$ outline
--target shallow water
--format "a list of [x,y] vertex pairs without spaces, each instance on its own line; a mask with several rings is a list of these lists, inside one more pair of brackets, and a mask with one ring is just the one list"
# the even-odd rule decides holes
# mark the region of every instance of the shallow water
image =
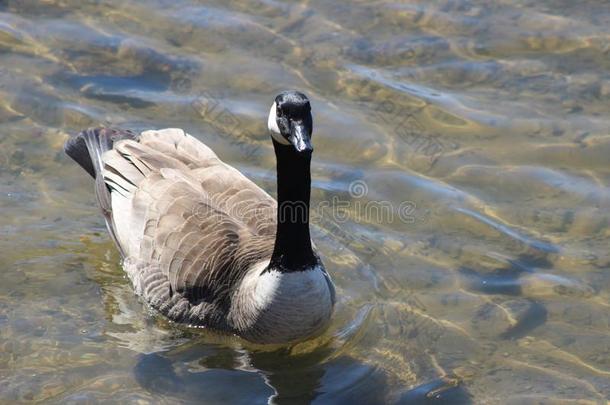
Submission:
[[[155,1],[0,0],[0,341],[0,401],[215,403],[414,403],[606,403],[610,396],[610,132],[610,3],[602,1],[384,1],[282,2],[270,0],[198,2],[194,0]],[[315,240],[337,285],[339,301],[332,326],[321,338],[289,348],[254,347],[237,338],[176,326],[155,315],[133,295],[94,202],[91,180],[62,154],[62,144],[69,133],[102,123],[135,129],[183,127],[270,192],[274,192],[274,157],[264,124],[274,94],[285,88],[299,88],[312,98],[315,123],[314,206]]]

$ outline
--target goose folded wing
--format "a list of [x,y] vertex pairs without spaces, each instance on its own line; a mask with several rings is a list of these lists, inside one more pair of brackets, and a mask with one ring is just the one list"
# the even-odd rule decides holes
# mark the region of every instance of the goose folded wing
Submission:
[[192,303],[210,300],[222,301],[226,304],[226,295],[249,267],[258,261],[270,257],[275,233],[275,219],[276,203],[274,199],[235,169],[219,160],[208,147],[179,129],[143,132],[138,141],[128,140],[117,143],[113,149],[104,155],[104,181],[112,191],[112,226],[117,234],[118,243],[129,261],[137,263],[137,268],[147,268],[146,275],[130,274],[141,293],[151,288],[169,283],[171,293],[181,294]]
[[[211,198],[191,181],[183,180],[184,173],[164,169],[157,175],[139,189],[134,198],[134,205],[148,206],[144,229],[137,258],[140,263],[152,263],[168,278],[173,293],[181,294],[193,304],[203,301],[226,304],[230,298],[228,294],[244,274],[246,270],[259,261],[270,257],[273,244],[273,234],[259,234],[236,214],[224,211],[226,207]],[[243,191],[227,189],[237,195],[244,195]],[[159,188],[164,189],[163,193],[155,195]],[[242,200],[246,206],[247,201]]]

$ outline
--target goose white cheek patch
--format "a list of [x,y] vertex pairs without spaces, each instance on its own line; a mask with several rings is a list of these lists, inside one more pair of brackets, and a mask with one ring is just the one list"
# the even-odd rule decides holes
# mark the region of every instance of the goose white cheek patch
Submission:
[[289,142],[281,135],[276,119],[276,103],[274,102],[271,107],[268,119],[268,129],[273,139],[279,143],[285,145],[289,145]]

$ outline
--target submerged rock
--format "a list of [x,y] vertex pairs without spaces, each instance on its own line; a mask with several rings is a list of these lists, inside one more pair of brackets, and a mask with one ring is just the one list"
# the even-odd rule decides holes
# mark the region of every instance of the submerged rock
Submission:
[[476,311],[472,320],[471,325],[477,335],[489,338],[501,338],[512,339],[521,337],[525,335],[533,329],[545,323],[547,316],[547,312],[543,305],[534,301],[522,298],[518,298],[499,302],[489,302],[483,305]]

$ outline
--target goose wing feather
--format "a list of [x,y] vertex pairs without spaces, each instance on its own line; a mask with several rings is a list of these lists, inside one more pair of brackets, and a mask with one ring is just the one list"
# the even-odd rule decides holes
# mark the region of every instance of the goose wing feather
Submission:
[[[136,288],[150,302],[164,302],[175,293],[184,298],[193,306],[203,303],[227,309],[232,288],[252,265],[271,256],[275,232],[276,203],[274,199],[235,169],[224,163],[205,145],[181,130],[143,131],[138,141],[126,140],[118,142],[103,157],[104,166],[103,179],[111,191],[113,225],[120,246],[126,257],[126,269]],[[188,307],[181,302],[182,317],[187,316]]]

